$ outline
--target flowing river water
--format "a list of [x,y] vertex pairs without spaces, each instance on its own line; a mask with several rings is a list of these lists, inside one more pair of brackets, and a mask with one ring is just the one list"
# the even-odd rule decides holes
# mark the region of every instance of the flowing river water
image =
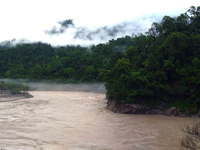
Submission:
[[105,94],[82,92],[41,91],[31,91],[30,94],[34,95],[34,98],[18,100],[19,101],[3,102],[0,103],[0,149],[3,150],[138,150],[175,150],[180,149],[180,141],[185,134],[180,130],[180,126],[186,124],[191,125],[200,119],[190,118],[169,117],[161,115],[131,115],[114,113],[105,109],[106,103]]

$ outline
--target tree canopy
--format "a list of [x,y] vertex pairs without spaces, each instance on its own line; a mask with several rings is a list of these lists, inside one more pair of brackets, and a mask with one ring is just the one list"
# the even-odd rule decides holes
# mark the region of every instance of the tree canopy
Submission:
[[104,77],[105,86],[107,90],[108,97],[124,103],[132,103],[152,105],[156,106],[164,103],[168,106],[175,106],[179,107],[181,111],[195,112],[200,109],[200,92],[199,94],[200,86],[200,42],[200,14],[199,16],[200,7],[196,7],[192,6],[187,12],[177,17],[173,18],[165,15],[160,23],[153,23],[146,35],[142,34],[133,38],[133,43],[122,55],[119,50],[118,53],[112,53],[110,57],[110,68],[101,70],[101,73]]

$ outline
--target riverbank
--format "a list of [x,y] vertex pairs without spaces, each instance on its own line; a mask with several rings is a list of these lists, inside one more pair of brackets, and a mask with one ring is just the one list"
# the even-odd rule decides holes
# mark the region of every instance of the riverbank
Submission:
[[16,94],[4,93],[5,94],[0,94],[0,102],[6,102],[19,100],[28,98],[32,98],[33,96],[31,94],[27,93],[20,93]]
[[181,113],[178,109],[174,107],[168,108],[164,108],[160,106],[159,107],[153,106],[148,106],[133,104],[125,104],[114,100],[109,98],[106,96],[107,101],[107,105],[106,108],[111,111],[115,113],[130,114],[156,114],[169,116],[174,117],[174,116],[183,117],[191,117],[200,118],[200,112],[199,112],[196,114],[190,115],[186,113],[185,114]]

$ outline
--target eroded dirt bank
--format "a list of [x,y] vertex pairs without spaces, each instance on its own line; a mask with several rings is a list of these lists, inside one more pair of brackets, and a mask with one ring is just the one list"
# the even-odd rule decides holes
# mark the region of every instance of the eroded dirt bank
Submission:
[[101,94],[81,92],[52,92],[35,91],[29,93],[34,96],[34,98],[0,103],[0,149],[7,150],[86,150],[146,150],[176,150],[180,148],[180,140],[184,134],[180,130],[180,125],[187,124],[192,124],[200,119],[188,118],[170,117],[159,115],[131,115],[114,113],[105,109],[106,105],[105,94]]

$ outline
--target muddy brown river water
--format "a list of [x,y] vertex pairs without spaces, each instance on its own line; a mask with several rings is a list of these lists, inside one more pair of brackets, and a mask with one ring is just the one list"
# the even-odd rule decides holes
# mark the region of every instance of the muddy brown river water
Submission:
[[137,115],[117,114],[105,109],[106,103],[105,94],[90,93],[84,92],[66,92],[30,91],[34,98],[8,102],[0,102],[0,149],[5,150],[175,150],[180,149],[180,143],[181,139],[184,134],[180,129],[180,125],[187,124],[193,124],[200,119],[190,118],[169,117],[160,115]]

